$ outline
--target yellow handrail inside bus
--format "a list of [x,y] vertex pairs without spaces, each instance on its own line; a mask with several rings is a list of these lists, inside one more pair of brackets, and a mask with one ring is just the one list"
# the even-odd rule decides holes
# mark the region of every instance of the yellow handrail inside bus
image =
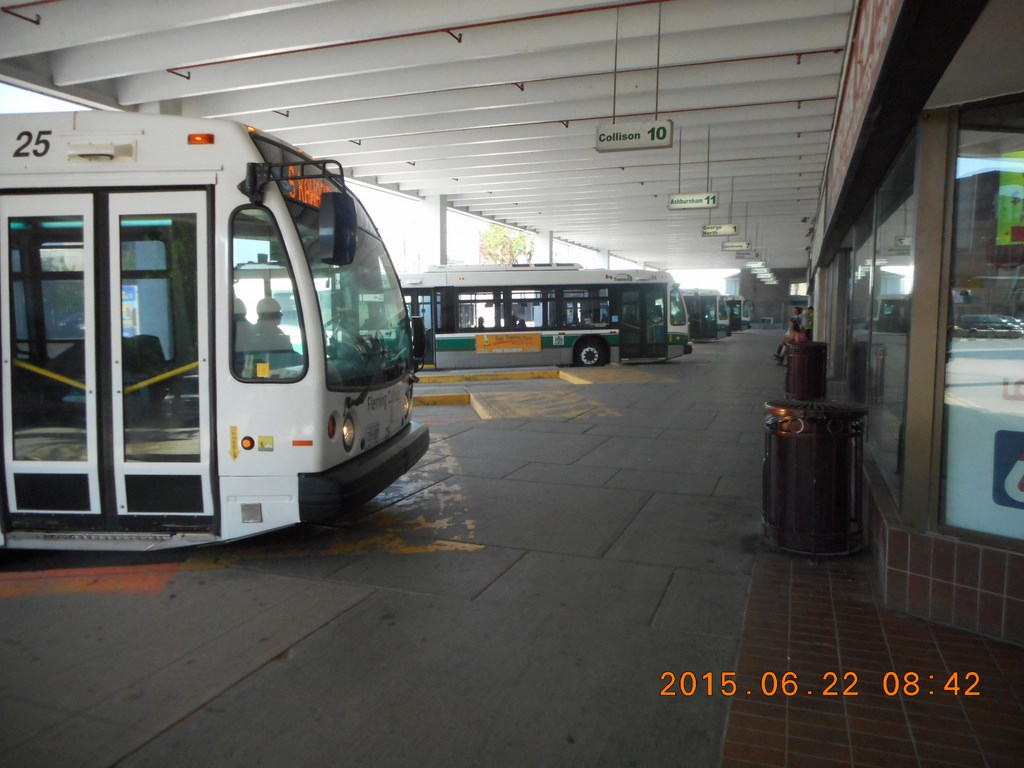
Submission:
[[125,387],[123,392],[128,393],[134,392],[160,382],[183,374],[199,367],[199,362],[195,361],[134,384]]
[[13,365],[37,374],[82,390],[85,390],[85,384],[49,370],[21,360],[14,360]]
[[[199,362],[195,361],[134,384],[124,387],[125,393],[131,393],[168,379],[184,374],[199,367]],[[27,362],[16,359],[13,364],[18,367],[76,388],[84,390],[86,384]]]

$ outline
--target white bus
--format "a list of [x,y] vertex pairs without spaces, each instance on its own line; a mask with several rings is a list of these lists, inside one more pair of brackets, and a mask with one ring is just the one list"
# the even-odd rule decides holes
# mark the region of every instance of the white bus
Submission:
[[669,273],[652,271],[583,269],[573,263],[548,265],[482,266],[441,266],[424,273],[401,275],[403,290],[412,314],[423,317],[427,335],[427,359],[440,368],[468,368],[555,365],[595,366],[618,362],[629,363],[661,361],[691,353],[686,311],[678,286]]
[[751,318],[752,304],[741,295],[727,295],[722,297],[722,299],[728,311],[729,321],[729,331],[736,331],[749,330],[751,327]]
[[0,339],[2,343],[2,498],[0,546],[12,548],[150,549],[232,539],[298,523],[357,517],[359,507],[412,467],[427,449],[429,431],[411,419],[414,375],[413,334],[392,263],[368,215],[347,190],[338,164],[315,161],[294,148],[233,122],[106,112],[0,116]]
[[721,294],[717,290],[703,289],[685,289],[682,293],[687,310],[691,325],[692,337],[695,341],[702,341],[713,340],[731,335],[729,307]]

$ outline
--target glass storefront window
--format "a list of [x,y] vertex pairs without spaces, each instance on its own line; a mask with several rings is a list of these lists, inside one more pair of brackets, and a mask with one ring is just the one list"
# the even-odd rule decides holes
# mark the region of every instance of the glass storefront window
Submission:
[[945,416],[943,489],[943,521],[952,526],[1024,540],[1024,214],[1024,101],[967,110],[961,114],[955,189],[955,211],[948,319],[948,340],[944,398]]
[[854,246],[851,268],[850,318],[848,346],[849,350],[849,363],[848,386],[851,399],[858,403],[867,403],[868,359],[870,344],[871,289],[874,266],[875,235],[874,230],[874,206],[870,203],[854,227]]
[[917,205],[914,189],[915,143],[904,148],[876,195],[875,247],[870,351],[868,356],[869,408],[867,443],[894,498],[899,498],[901,489],[902,448],[907,392],[907,344],[910,328],[910,307],[914,269],[913,235],[916,227]]

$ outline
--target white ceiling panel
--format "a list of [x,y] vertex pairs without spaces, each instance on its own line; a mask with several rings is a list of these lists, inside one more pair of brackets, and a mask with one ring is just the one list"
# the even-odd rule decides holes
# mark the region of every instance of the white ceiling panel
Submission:
[[[238,119],[320,155],[338,159],[353,177],[419,196],[445,195],[451,206],[660,267],[687,268],[735,265],[735,255],[721,250],[722,238],[701,238],[701,224],[730,220],[741,228],[736,239],[755,240],[773,267],[805,267],[845,57],[853,0],[520,0],[516,3],[450,0],[177,0],[173,4],[136,0],[55,0],[11,5],[0,16],[0,79],[108,108]],[[675,122],[673,147],[614,153],[597,153],[595,133],[600,123],[649,123],[657,119]],[[719,193],[719,209],[697,212],[669,211],[672,193],[710,190]]]

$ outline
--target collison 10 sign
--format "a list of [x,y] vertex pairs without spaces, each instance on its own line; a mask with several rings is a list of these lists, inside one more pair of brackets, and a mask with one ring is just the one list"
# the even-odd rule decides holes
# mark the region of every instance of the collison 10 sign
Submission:
[[673,123],[670,119],[648,123],[604,123],[597,127],[595,149],[599,152],[622,151],[672,147],[674,132]]

